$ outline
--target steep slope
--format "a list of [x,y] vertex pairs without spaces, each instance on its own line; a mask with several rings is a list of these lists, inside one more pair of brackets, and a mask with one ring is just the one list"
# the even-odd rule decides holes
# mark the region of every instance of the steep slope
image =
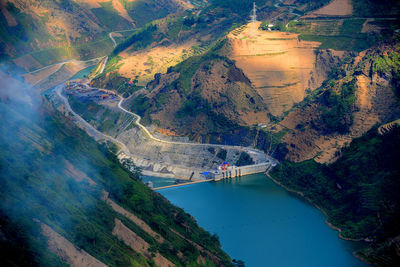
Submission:
[[[248,27],[243,26],[231,32],[226,39],[220,41],[208,51],[198,56],[193,56],[168,69],[166,74],[157,75],[155,80],[147,84],[147,90],[138,91],[127,102],[127,106],[144,117],[144,121],[148,124],[154,123],[158,128],[170,130],[180,135],[187,135],[196,140],[204,140],[204,138],[226,134],[244,126],[265,125],[277,116],[281,116],[296,103],[301,101],[305,95],[321,85],[327,77],[331,68],[338,66],[346,53],[327,50],[317,53],[311,42],[298,42],[296,34],[271,33],[255,29],[258,34],[254,37],[249,36],[252,30]],[[309,65],[304,65],[307,60]]]
[[228,36],[231,46],[231,51],[228,55],[250,80],[253,86],[261,97],[268,108],[269,113],[275,116],[280,116],[294,105],[304,99],[307,91],[311,91],[320,86],[327,77],[328,70],[338,65],[344,52],[328,51],[323,50],[317,53],[317,47],[321,44],[316,42],[301,41],[298,34],[293,34],[281,32],[274,32],[259,30],[260,23],[253,24],[249,24],[231,32]]
[[[204,53],[219,39],[224,36],[232,27],[238,23],[244,23],[247,19],[251,4],[249,1],[232,0],[233,1],[210,1],[208,6],[191,9],[181,13],[177,13],[160,20],[154,21],[151,25],[147,25],[134,34],[124,42],[119,45],[113,52],[114,61],[110,61],[103,76],[98,77],[96,85],[100,87],[105,87],[112,89],[111,87],[118,87],[120,80],[115,77],[119,76],[132,81],[137,80],[138,86],[144,86],[149,82],[154,79],[154,75],[158,73],[165,74],[168,68],[175,65],[192,56],[200,55]],[[257,2],[261,13],[260,17],[266,17],[277,12],[273,7],[272,2],[261,0]],[[247,9],[239,7],[246,7]]]
[[366,242],[360,243],[360,249],[356,252],[357,256],[376,266],[397,266],[400,262],[399,238],[400,234],[398,226],[400,218],[400,199],[398,193],[400,189],[400,170],[398,162],[400,147],[400,128],[394,126],[392,130],[383,135],[378,134],[376,127],[361,137],[354,139],[349,146],[343,149],[338,160],[328,165],[320,164],[310,160],[299,163],[284,162],[273,169],[271,176],[278,182],[309,200],[323,210],[327,217],[327,221],[334,227],[338,227],[341,237],[353,240],[365,240]]
[[119,30],[127,30],[142,26],[146,23],[188,7],[185,3],[173,0],[154,1],[150,0],[127,1],[109,0],[75,1],[71,0],[59,1],[2,1],[0,19],[0,32],[2,37],[0,44],[2,60],[7,59],[26,69],[32,69],[69,58],[86,59],[106,55],[112,51],[112,43],[108,36],[109,32]]
[[3,262],[25,266],[63,266],[67,264],[80,267],[83,262],[90,264],[116,266],[188,266],[192,265],[209,266],[232,266],[229,257],[221,250],[216,236],[212,236],[197,226],[193,218],[148,188],[138,180],[138,173],[131,173],[124,169],[110,151],[112,144],[99,145],[82,131],[76,128],[72,122],[51,108],[46,101],[42,102],[23,84],[1,73],[1,80],[5,82],[1,90],[0,117],[3,122],[0,127],[0,182],[3,189],[0,194],[1,251]]
[[300,161],[316,157],[317,162],[332,162],[339,154],[341,148],[351,142],[352,138],[360,136],[375,125],[390,122],[400,117],[400,107],[398,103],[398,90],[399,70],[398,66],[399,44],[396,40],[370,49],[362,53],[351,62],[331,74],[335,77],[327,81],[314,97],[310,97],[296,109],[291,112],[280,124],[290,130],[282,139],[287,145],[288,152],[287,159]]
[[226,57],[221,55],[221,51],[225,49],[227,41],[225,40],[220,42],[208,52],[201,56],[192,57],[169,69],[166,75],[158,75],[154,81],[148,84],[148,92],[128,101],[129,106],[147,119],[147,123],[155,121],[159,128],[170,129],[181,135],[188,135],[195,138],[215,132],[223,132],[234,128],[238,125],[251,125],[256,123],[268,121],[265,111],[265,106],[256,91],[251,86],[250,82],[241,70],[237,68],[233,62]]
[[[398,108],[391,87],[398,80],[389,78],[398,70],[384,70],[376,80],[370,70],[376,71],[373,62],[366,63],[369,57],[383,56],[396,50],[397,41],[388,35],[395,34],[393,27],[386,25],[375,32],[361,32],[366,20],[358,18],[334,18],[326,20],[308,20],[294,21],[286,25],[289,30],[297,33],[288,33],[260,30],[257,25],[249,25],[236,28],[227,35],[229,39],[198,56],[193,56],[170,68],[166,74],[157,75],[155,80],[147,84],[147,90],[139,90],[128,102],[132,110],[144,116],[145,122],[159,128],[161,132],[187,135],[196,140],[217,140],[227,142],[222,136],[229,132],[233,133],[243,126],[251,126],[256,134],[251,137],[272,135],[269,142],[262,138],[260,142],[249,142],[256,145],[262,143],[284,143],[286,148],[281,147],[283,153],[289,149],[288,159],[299,161],[318,156],[318,162],[328,162],[334,160],[338,149],[364,133],[376,123],[385,123],[397,118]],[[227,66],[216,61],[225,61],[228,57],[233,67],[240,71],[246,86],[237,87],[238,82],[232,83]],[[380,48],[376,47],[358,54],[360,50],[370,47],[384,37],[388,42]],[[121,69],[132,65],[125,62]],[[305,40],[321,40],[321,42],[302,41]],[[291,110],[295,106],[300,106],[300,109]],[[339,50],[324,49],[331,47]],[[306,97],[305,103],[299,103]],[[395,22],[396,18],[389,18]]]

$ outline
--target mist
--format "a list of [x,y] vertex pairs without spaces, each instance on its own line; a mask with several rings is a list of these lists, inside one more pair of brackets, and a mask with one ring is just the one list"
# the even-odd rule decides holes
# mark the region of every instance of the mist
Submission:
[[89,214],[96,210],[96,206],[101,200],[101,187],[88,178],[99,174],[91,165],[91,160],[87,153],[81,153],[79,148],[80,140],[89,142],[90,138],[77,128],[50,105],[46,99],[35,92],[31,86],[25,83],[20,75],[11,72],[7,65],[0,68],[0,185],[2,189],[0,193],[0,233],[7,244],[4,249],[10,249],[15,246],[18,251],[22,242],[33,259],[26,261],[39,263],[45,258],[50,257],[49,261],[58,264],[58,258],[48,252],[46,239],[41,233],[41,223],[45,223],[61,234],[67,235],[72,231],[80,233],[76,228],[85,225],[84,221],[88,219]]

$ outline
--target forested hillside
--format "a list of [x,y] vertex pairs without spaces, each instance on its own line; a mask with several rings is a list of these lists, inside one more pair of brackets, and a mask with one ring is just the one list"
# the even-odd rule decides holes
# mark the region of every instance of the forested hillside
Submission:
[[363,136],[353,141],[350,146],[343,149],[341,157],[330,165],[319,164],[312,160],[305,161],[298,163],[284,162],[272,170],[271,176],[285,186],[296,191],[326,212],[329,222],[336,227],[340,228],[342,237],[359,240],[368,240],[363,249],[359,250],[357,254],[374,264],[380,266],[395,266],[400,262],[399,251],[399,233],[398,225],[400,218],[400,168],[398,163],[400,147],[400,127],[394,127],[391,131],[383,135],[378,134],[376,127]]
[[193,218],[180,209],[173,206],[165,199],[145,186],[139,179],[138,173],[130,173],[121,165],[113,153],[113,144],[98,144],[70,121],[51,108],[47,101],[40,103],[37,97],[23,83],[18,82],[2,73],[2,79],[7,80],[7,86],[1,90],[0,113],[0,147],[1,221],[1,250],[2,260],[6,265],[29,266],[61,266],[66,264],[79,264],[74,260],[81,258],[83,262],[99,261],[110,266],[165,266],[173,264],[177,266],[231,266],[229,256],[222,251],[216,236],[212,236],[198,226]]
[[83,1],[77,0],[47,1],[18,1],[10,0],[0,3],[0,33],[2,37],[0,41],[0,61],[9,61],[27,70],[31,70],[63,60],[71,58],[86,60],[109,54],[113,50],[113,45],[108,35],[112,31],[131,31],[119,33],[120,35],[131,34],[134,29],[139,28],[149,22],[190,7],[191,6],[182,1],[168,0],[157,1],[149,0],[125,1],[113,0],[108,1],[104,0]]

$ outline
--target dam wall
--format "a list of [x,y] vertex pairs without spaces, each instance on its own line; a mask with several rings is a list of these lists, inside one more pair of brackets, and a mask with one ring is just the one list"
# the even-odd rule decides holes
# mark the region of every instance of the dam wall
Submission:
[[273,167],[278,163],[271,161],[267,162],[258,164],[243,166],[231,166],[226,169],[227,170],[210,172],[203,173],[204,177],[202,180],[195,181],[165,186],[154,188],[151,189],[155,190],[177,187],[185,185],[200,183],[214,181],[220,181],[220,180],[232,178],[259,173],[264,173],[269,171]]
[[264,173],[268,171],[269,169],[275,165],[275,163],[271,162],[265,162],[265,163],[243,166],[231,166],[224,170],[219,171],[211,173],[209,178],[213,179],[217,181],[223,179],[238,177],[248,175],[259,173]]

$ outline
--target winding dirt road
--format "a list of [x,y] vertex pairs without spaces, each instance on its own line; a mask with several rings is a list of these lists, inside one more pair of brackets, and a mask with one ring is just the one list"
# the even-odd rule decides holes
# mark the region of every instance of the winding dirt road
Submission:
[[[261,151],[254,148],[238,146],[225,145],[213,144],[199,143],[195,143],[172,141],[163,140],[153,136],[151,132],[143,125],[141,123],[141,116],[130,111],[123,107],[123,103],[125,99],[120,95],[118,95],[119,98],[118,107],[121,111],[126,113],[136,118],[135,124],[142,130],[149,139],[158,142],[166,144],[177,145],[202,146],[206,146],[226,148],[234,149],[256,155],[261,158],[268,158],[270,161],[278,163],[273,158]],[[95,128],[72,109],[69,103],[67,98],[63,95],[63,91],[65,87],[64,82],[54,89],[57,96],[61,99],[64,104],[66,109],[72,114],[76,121],[81,123],[88,133],[88,134],[92,136],[97,140],[102,139],[111,141],[115,143],[120,146],[121,151],[127,155],[127,156],[132,157],[132,155],[126,145],[117,139],[101,132]],[[74,59],[64,61],[42,68],[42,69],[59,64],[61,68],[61,66],[69,62],[74,61]],[[106,57],[101,68],[102,72],[106,65],[108,57]],[[115,45],[117,44],[112,36],[113,31],[108,35]],[[103,91],[115,94],[115,92],[109,90],[103,89],[98,89]],[[86,86],[90,87],[87,83]],[[123,32],[122,30],[117,32]],[[131,30],[125,30],[128,31],[133,31]],[[35,72],[41,69],[34,71]]]
[[108,35],[109,37],[113,43],[113,44],[114,49],[117,45],[117,44],[113,36],[114,33],[118,33],[132,31],[136,31],[136,29],[130,29],[132,30],[128,30],[114,31],[109,33]]
[[[261,151],[254,148],[238,146],[226,145],[215,144],[201,143],[195,143],[172,141],[163,140],[156,137],[152,135],[152,134],[145,126],[140,123],[141,116],[128,110],[122,106],[125,99],[120,95],[118,95],[119,98],[118,107],[121,111],[135,117],[136,119],[135,123],[145,134],[149,139],[158,142],[166,144],[176,145],[197,146],[203,146],[218,147],[223,148],[234,149],[256,155],[260,158],[268,158],[271,162],[276,162],[273,158]],[[69,103],[67,98],[63,95],[63,91],[65,87],[62,83],[54,89],[57,95],[63,102],[68,111],[75,117],[77,121],[81,123],[90,135],[94,137],[96,140],[103,139],[111,141],[115,143],[120,146],[122,152],[131,157],[132,155],[126,145],[117,139],[101,132],[95,128],[72,109]],[[116,94],[114,92],[109,90],[103,89],[98,89],[107,92]]]
[[199,143],[180,142],[163,140],[155,137],[151,134],[145,126],[140,123],[141,117],[141,116],[128,110],[122,106],[123,102],[125,99],[120,95],[118,95],[120,99],[118,103],[118,108],[124,112],[136,117],[136,121],[135,122],[137,126],[141,128],[142,131],[146,134],[148,138],[154,141],[167,144],[180,145],[201,146],[209,146],[227,148],[236,149],[241,151],[245,151],[251,154],[259,154],[264,156],[266,154],[265,153],[259,150],[253,148],[247,147],[238,146],[224,145],[217,144]]
[[121,149],[126,155],[131,156],[133,156],[132,155],[129,150],[126,146],[125,144],[113,137],[105,134],[99,131],[95,128],[72,109],[68,101],[68,100],[62,93],[65,86],[64,84],[59,84],[55,89],[55,91],[57,95],[63,102],[66,108],[74,117],[78,122],[82,123],[85,129],[87,130],[88,134],[95,138],[96,140],[103,139],[111,141],[119,145]]

